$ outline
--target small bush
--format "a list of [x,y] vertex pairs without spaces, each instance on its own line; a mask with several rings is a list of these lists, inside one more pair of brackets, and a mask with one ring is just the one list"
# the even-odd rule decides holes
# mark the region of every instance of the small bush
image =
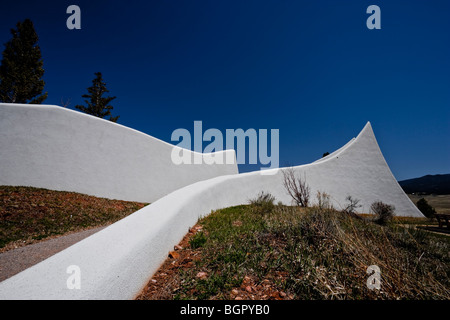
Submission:
[[332,206],[330,200],[330,195],[325,192],[317,191],[316,198],[317,196],[317,204],[320,209],[332,209]]
[[259,193],[257,197],[254,199],[249,200],[250,205],[258,212],[262,214],[271,212],[274,209],[275,205],[274,206],[275,197],[269,193],[268,193],[263,192]]
[[189,243],[192,249],[196,249],[201,247],[205,244],[207,240],[206,236],[203,231],[201,231],[197,233],[190,239]]
[[352,197],[350,195],[346,197],[347,204],[344,210],[343,211],[349,215],[353,217],[359,218],[359,217],[356,213],[356,209],[361,207],[360,203],[359,205],[360,200]]
[[283,175],[283,184],[286,190],[291,197],[298,206],[303,207],[308,207],[310,198],[310,188],[306,182],[306,178],[302,178],[296,175],[294,168],[289,168],[282,171]]
[[381,225],[385,225],[391,220],[392,220],[395,209],[394,205],[389,205],[379,201],[376,202],[372,203],[371,208],[372,211],[376,216],[375,222]]
[[273,205],[274,201],[275,201],[275,197],[269,193],[262,192],[261,191],[255,199],[253,199],[249,200],[249,203],[253,205],[260,205],[260,206],[269,204]]

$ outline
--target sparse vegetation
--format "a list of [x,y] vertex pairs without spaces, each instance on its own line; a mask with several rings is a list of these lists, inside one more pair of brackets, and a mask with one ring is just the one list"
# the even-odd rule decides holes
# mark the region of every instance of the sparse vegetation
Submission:
[[351,216],[355,218],[359,218],[359,217],[356,210],[362,206],[359,204],[360,200],[352,197],[350,195],[346,197],[347,204],[343,211],[344,212]]
[[380,201],[375,201],[377,202],[372,203],[371,208],[372,212],[376,215],[375,222],[381,225],[385,225],[390,221],[392,220],[394,214],[395,208],[394,206],[386,204]]
[[272,211],[275,205],[274,206],[275,197],[273,196],[269,193],[262,192],[254,199],[249,200],[249,202],[253,209],[255,213],[264,214]]
[[408,196],[417,207],[417,201],[423,198],[427,201],[429,205],[433,207],[437,213],[444,214],[450,214],[450,194],[444,195],[426,195],[408,194]]
[[333,206],[332,205],[330,199],[330,195],[325,192],[319,191],[318,190],[316,195],[317,201],[317,205],[319,208],[320,209],[332,209]]
[[70,192],[54,191],[40,188],[0,186],[0,249],[7,249],[32,243],[49,237],[101,226],[115,222],[145,206],[147,204],[101,198]]
[[[214,212],[199,221],[202,234],[206,239],[201,247],[192,248],[188,245],[179,251],[181,259],[167,262],[168,267],[156,275],[158,284],[151,282],[138,299],[450,299],[450,238],[403,226],[394,223],[381,226],[370,219],[356,218],[346,212],[329,209],[292,207],[280,205],[273,206],[271,210],[263,213],[254,208],[260,206],[260,200],[256,199],[250,205],[227,208]],[[377,265],[381,271],[381,290],[370,290],[366,285],[368,276],[366,270],[369,265]]]
[[308,207],[310,198],[310,188],[306,181],[306,177],[301,177],[296,174],[294,168],[290,167],[282,171],[283,175],[283,184],[285,189],[291,197],[297,206],[304,207]]

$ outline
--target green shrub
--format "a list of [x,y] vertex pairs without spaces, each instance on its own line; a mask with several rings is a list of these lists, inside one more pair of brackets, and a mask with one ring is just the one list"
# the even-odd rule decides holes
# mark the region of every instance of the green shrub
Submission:
[[207,238],[203,231],[201,231],[197,233],[190,239],[189,243],[192,249],[196,249],[202,247],[206,243],[207,239]]

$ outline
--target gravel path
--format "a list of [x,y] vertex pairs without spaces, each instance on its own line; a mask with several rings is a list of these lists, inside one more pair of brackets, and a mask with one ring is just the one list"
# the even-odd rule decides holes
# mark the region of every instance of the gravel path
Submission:
[[106,227],[99,227],[97,228],[91,229],[44,241],[15,249],[0,253],[0,282],[34,265],[57,253],[83,239],[99,231]]

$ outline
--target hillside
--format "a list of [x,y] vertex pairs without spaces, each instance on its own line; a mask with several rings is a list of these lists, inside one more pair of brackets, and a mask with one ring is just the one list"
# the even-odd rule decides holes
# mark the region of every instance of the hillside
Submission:
[[[361,299],[450,299],[450,287],[450,238],[417,229],[410,225],[406,227],[407,219],[401,219],[384,226],[377,224],[370,217],[360,218],[329,209],[288,207],[271,203],[255,202],[249,205],[226,208],[212,213],[198,222],[178,245],[138,297],[139,300],[193,299],[206,300],[279,300],[342,299],[346,300]],[[367,268],[372,265],[379,266],[382,276],[379,290],[369,290]]]
[[131,202],[101,198],[73,192],[57,191],[39,188],[28,187],[0,186],[0,252],[53,237],[111,224],[144,207],[146,203]]
[[414,193],[429,194],[436,194],[441,195],[446,194],[450,194],[450,174],[438,174],[436,175],[428,175],[418,178],[416,178],[399,181],[400,185],[406,193],[410,194]]

